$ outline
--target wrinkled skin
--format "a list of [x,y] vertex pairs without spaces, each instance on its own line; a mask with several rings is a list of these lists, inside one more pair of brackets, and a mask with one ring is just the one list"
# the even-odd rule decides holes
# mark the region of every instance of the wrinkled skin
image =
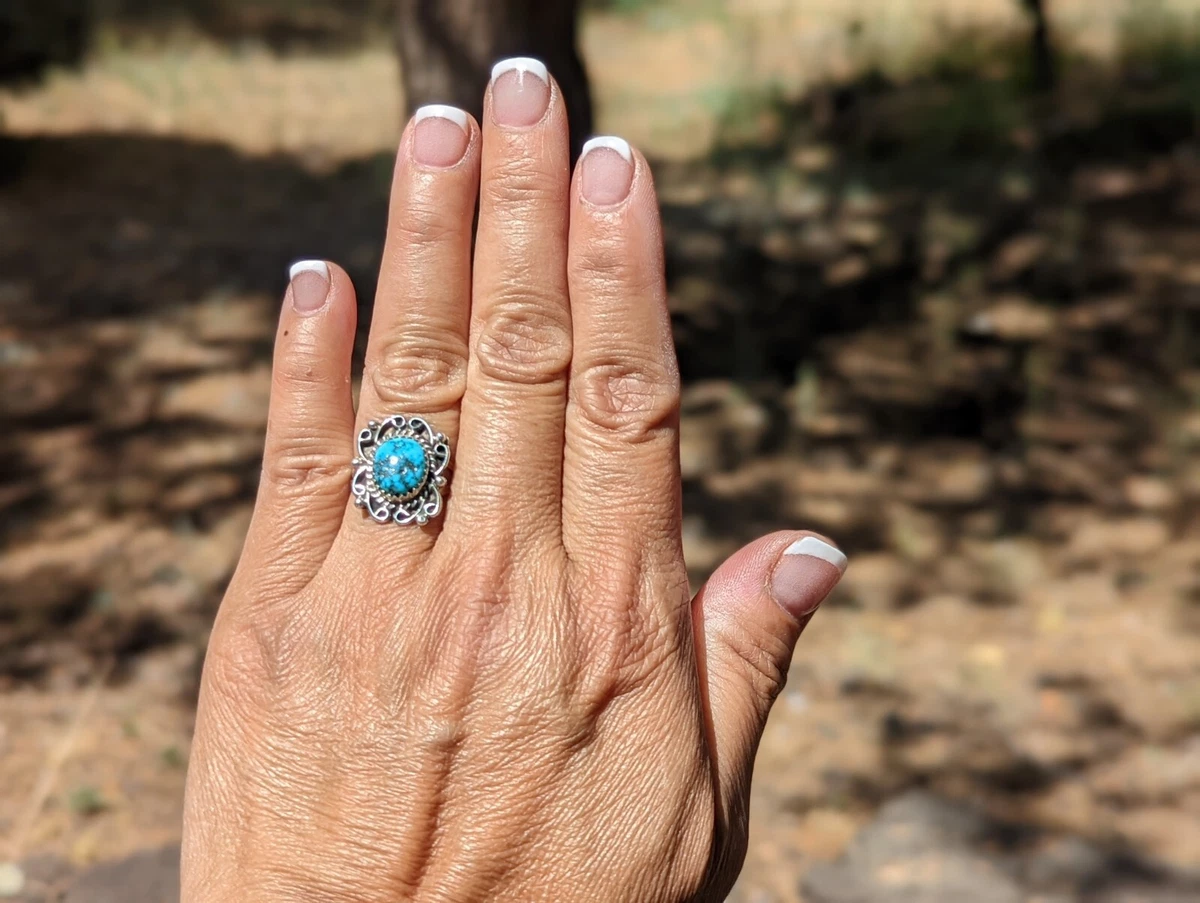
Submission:
[[[293,279],[281,312],[262,484],[244,554],[215,623],[205,668],[186,799],[183,903],[383,901],[683,901],[723,899],[745,854],[749,784],[756,745],[804,624],[841,575],[838,563],[793,552],[804,532],[773,533],[734,555],[693,600],[682,555],[678,437],[679,384],[666,306],[659,220],[649,167],[642,155],[596,150],[571,176],[566,113],[557,87],[512,72],[489,85],[482,127],[434,117],[409,125],[400,144],[384,256],[357,413],[351,401],[350,363],[356,314],[354,291],[343,269],[302,272]],[[451,438],[455,453],[445,515],[425,528],[375,524],[348,502],[354,435],[367,421],[398,412],[422,415]],[[477,244],[471,238],[477,196],[480,204]]]

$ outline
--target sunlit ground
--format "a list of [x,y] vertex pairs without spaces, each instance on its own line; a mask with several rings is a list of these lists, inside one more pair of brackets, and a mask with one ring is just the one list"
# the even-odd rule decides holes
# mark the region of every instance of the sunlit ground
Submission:
[[[673,2],[634,1],[616,4],[632,11],[592,13],[585,20],[583,47],[595,82],[601,130],[621,133],[655,156],[677,159],[704,156],[716,141],[719,121],[771,98],[789,99],[830,78],[844,79],[871,68],[900,77],[919,68],[932,51],[944,52],[947,35],[1019,33],[1024,24],[1018,0],[682,0]],[[161,42],[119,40],[114,34],[102,35],[94,57],[81,72],[61,71],[33,90],[0,90],[0,118],[13,134],[65,134],[99,130],[185,136],[224,142],[248,153],[295,153],[316,163],[349,159],[391,149],[400,130],[402,100],[394,57],[387,45],[329,57],[280,57],[254,45],[231,50],[183,31]],[[1051,8],[1065,46],[1101,59],[1118,54],[1131,21],[1174,29],[1200,15],[1198,0],[1057,0]]]

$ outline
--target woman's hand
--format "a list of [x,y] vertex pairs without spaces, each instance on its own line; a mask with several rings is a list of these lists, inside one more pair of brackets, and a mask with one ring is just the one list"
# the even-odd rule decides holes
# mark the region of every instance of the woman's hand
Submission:
[[[664,286],[660,227],[649,167],[625,142],[610,140],[586,153],[571,181],[566,111],[559,93],[535,62],[499,65],[487,98],[483,129],[459,111],[427,108],[405,131],[398,158],[386,242],[358,412],[352,407],[350,365],[357,310],[345,272],[317,262],[297,269],[280,320],[262,485],[242,559],[217,619],[206,664],[186,800],[183,903],[366,901],[676,901],[721,899],[735,879],[745,848],[749,782],[756,746],[802,626],[839,579],[846,560],[827,543],[802,533],[775,533],[738,552],[692,600],[682,554],[677,432],[679,388]],[[349,503],[354,438],[367,421],[416,414],[447,435],[454,451],[444,515],[424,527],[377,523]],[[479,195],[478,239],[472,253],[472,222]]]

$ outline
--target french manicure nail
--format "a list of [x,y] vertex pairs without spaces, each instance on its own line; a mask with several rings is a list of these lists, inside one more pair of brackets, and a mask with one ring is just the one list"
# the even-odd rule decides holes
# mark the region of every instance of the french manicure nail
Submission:
[[330,273],[327,263],[322,260],[302,260],[293,264],[288,272],[292,290],[292,303],[297,312],[306,315],[319,311],[325,304],[329,294],[330,284]]
[[618,204],[629,195],[634,175],[634,158],[629,144],[622,138],[611,136],[603,136],[590,139],[583,146],[581,157],[581,191],[584,198],[593,204],[604,206]]
[[444,105],[425,105],[414,113],[413,157],[418,163],[436,167],[449,167],[459,162],[466,153],[470,137],[468,113],[456,107]]
[[550,102],[550,78],[546,66],[536,58],[519,57],[499,61],[492,69],[492,103],[493,117],[498,125],[520,127],[533,125],[540,121],[545,114]]
[[848,565],[848,559],[839,549],[817,538],[809,536],[799,540],[788,547],[781,557],[771,581],[772,594],[778,603],[796,618],[805,617],[819,606],[839,582]]

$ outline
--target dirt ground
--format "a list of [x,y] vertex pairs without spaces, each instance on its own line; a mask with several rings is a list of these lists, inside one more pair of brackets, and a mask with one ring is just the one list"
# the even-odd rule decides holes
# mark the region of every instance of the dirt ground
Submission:
[[[606,128],[629,134],[654,153],[663,198],[674,322],[685,383],[683,449],[688,563],[697,582],[739,544],[778,527],[810,526],[838,539],[853,562],[844,584],[807,631],[760,751],[748,867],[732,898],[740,903],[938,903],[957,900],[1132,903],[1200,900],[1200,139],[1196,127],[1200,65],[1188,51],[1074,62],[1051,98],[1024,91],[1007,51],[974,44],[970,72],[951,54],[924,76],[830,70],[835,79],[744,70],[737,93],[712,94],[712,61],[739,58],[727,17],[594,16],[586,36]],[[348,266],[365,300],[372,296],[399,105],[394,61],[385,50],[288,57],[206,46],[118,53],[0,100],[0,394],[0,900],[168,900],[197,679],[207,628],[238,554],[259,469],[274,322],[289,260],[318,253]],[[760,41],[762,67],[791,65],[784,47]],[[794,9],[782,3],[730,4],[738,15]],[[636,81],[627,73],[640,46],[650,68]]]

